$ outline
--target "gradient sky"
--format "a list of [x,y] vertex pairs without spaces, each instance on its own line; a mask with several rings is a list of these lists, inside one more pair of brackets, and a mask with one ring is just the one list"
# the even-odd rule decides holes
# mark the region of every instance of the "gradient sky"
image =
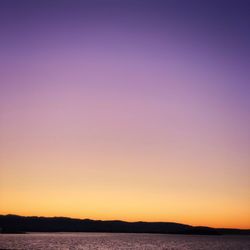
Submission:
[[250,228],[250,77],[250,1],[212,1],[150,0],[32,1],[1,0],[0,5],[0,203],[0,214],[12,213],[22,215],[65,216],[98,219],[119,219],[131,221],[171,221],[207,226]]

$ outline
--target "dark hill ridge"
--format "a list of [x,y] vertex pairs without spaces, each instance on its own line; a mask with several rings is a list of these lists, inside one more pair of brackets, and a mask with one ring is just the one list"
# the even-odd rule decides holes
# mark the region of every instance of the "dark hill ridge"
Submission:
[[28,217],[13,215],[0,215],[0,226],[2,233],[10,233],[33,232],[100,232],[145,233],[179,234],[204,234],[208,235],[231,234],[250,234],[250,230],[230,229],[217,229],[206,227],[196,227],[188,225],[176,223],[168,222],[126,222],[117,220],[111,221],[107,221],[84,219],[75,219],[63,217]]

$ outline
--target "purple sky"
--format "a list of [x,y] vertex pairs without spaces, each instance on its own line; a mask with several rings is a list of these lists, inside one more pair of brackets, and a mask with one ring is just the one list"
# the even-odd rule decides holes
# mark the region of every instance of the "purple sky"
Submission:
[[[50,1],[9,1],[0,1],[0,157],[1,169],[0,199],[4,205],[0,212],[35,215],[61,215],[107,219],[148,220],[170,220],[198,224],[225,226],[250,227],[249,178],[250,118],[249,114],[250,100],[249,70],[250,46],[250,1],[160,1],[156,0]],[[102,197],[106,197],[109,205],[103,204]],[[30,203],[37,199],[36,206]],[[65,192],[69,198],[63,199]],[[79,197],[86,197],[80,202]]]

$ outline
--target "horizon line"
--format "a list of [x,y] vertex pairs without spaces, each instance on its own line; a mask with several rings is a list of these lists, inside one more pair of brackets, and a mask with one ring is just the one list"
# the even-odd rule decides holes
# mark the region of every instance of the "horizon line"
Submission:
[[249,228],[243,228],[225,227],[214,227],[203,225],[198,225],[188,224],[180,222],[170,221],[145,221],[141,220],[133,221],[128,221],[119,219],[107,220],[96,219],[86,218],[78,218],[66,216],[46,216],[30,215],[26,215],[12,214],[8,213],[10,214],[0,214],[0,216],[10,216],[25,217],[29,217],[46,218],[51,219],[56,218],[60,218],[76,220],[88,220],[95,221],[110,222],[114,222],[116,221],[128,223],[168,223],[184,225],[195,227],[203,227],[215,229],[227,229],[246,230],[250,230],[250,226]]

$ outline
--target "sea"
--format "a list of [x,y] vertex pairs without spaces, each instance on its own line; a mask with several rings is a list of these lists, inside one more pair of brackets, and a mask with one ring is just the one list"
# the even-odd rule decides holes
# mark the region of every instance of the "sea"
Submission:
[[101,233],[28,233],[26,234],[0,234],[0,249],[27,250],[73,250],[77,249],[88,250],[135,250],[139,249],[146,250],[250,250],[250,236],[227,235],[219,236],[188,235],[152,234]]

